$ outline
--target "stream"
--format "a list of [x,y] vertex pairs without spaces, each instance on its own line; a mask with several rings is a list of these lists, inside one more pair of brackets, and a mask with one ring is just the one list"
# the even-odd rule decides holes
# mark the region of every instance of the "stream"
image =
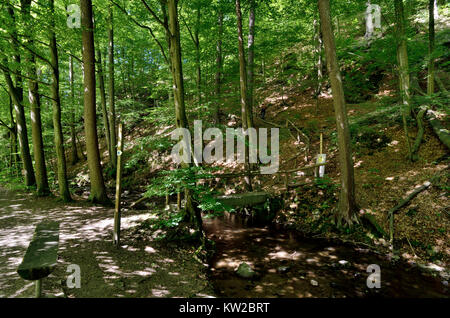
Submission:
[[[204,227],[208,237],[216,242],[216,252],[211,261],[211,269],[210,278],[217,294],[221,297],[261,298],[276,297],[302,298],[309,297],[450,297],[448,288],[438,279],[414,266],[400,262],[394,265],[387,258],[365,249],[339,244],[333,244],[324,240],[301,238],[292,232],[271,227],[260,227],[246,226],[245,221],[236,214],[227,213],[219,218],[204,218]],[[371,272],[367,273],[367,267],[372,263],[380,266],[381,288],[367,288],[367,280]],[[258,274],[251,279],[245,279],[238,276],[235,271],[242,262],[249,264]]]

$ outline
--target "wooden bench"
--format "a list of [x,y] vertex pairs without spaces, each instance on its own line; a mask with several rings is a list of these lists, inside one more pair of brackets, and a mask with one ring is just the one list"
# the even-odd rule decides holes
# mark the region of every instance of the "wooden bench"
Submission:
[[38,224],[36,227],[34,235],[29,245],[22,262],[19,266],[17,272],[23,279],[28,280],[35,281],[36,298],[41,297],[42,284],[42,280],[53,272],[57,263],[57,256],[59,241],[59,223],[52,221],[45,221]]

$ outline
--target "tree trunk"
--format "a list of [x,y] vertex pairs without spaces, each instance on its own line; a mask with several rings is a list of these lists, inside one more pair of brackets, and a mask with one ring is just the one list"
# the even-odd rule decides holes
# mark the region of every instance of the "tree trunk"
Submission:
[[[168,15],[169,19],[168,24],[168,31],[170,59],[171,60],[170,65],[173,78],[173,89],[176,120],[176,128],[189,128],[185,108],[185,98],[183,76],[181,56],[180,33],[178,15],[177,0],[168,0]],[[192,199],[192,195],[189,189],[185,189],[185,194],[186,202],[184,220],[197,225],[200,232],[202,233],[202,221],[199,209],[195,205]],[[191,164],[185,163],[181,164],[184,168],[188,168]]]
[[[242,120],[242,127],[246,132],[248,128],[253,127],[253,123],[251,115],[251,110],[249,109],[248,100],[247,74],[246,67],[245,55],[243,42],[242,21],[242,16],[241,9],[240,0],[236,0],[236,9],[237,23],[239,46],[240,81],[241,108]],[[250,171],[249,156],[249,145],[247,136],[246,135],[245,148],[245,169],[248,173]],[[251,177],[248,174],[245,178],[246,191],[252,191]]]
[[248,76],[248,104],[249,114],[251,118],[253,118],[254,108],[254,95],[253,97],[254,91],[254,49],[255,27],[255,6],[256,8],[255,0],[250,0],[249,26],[248,45],[248,70],[247,68]]
[[427,95],[431,95],[435,92],[434,77],[435,79],[434,70],[434,58],[433,56],[435,44],[435,20],[434,22],[435,15],[434,11],[435,5],[435,0],[429,0],[429,56],[428,67],[427,90]]
[[409,135],[406,117],[410,115],[412,112],[410,101],[410,82],[408,61],[407,45],[405,31],[405,21],[403,0],[394,0],[396,21],[397,45],[397,57],[399,72],[399,82],[400,94],[402,99],[403,109],[403,124],[408,147],[409,157],[410,161],[412,158],[412,150]]
[[[34,148],[35,172],[37,191],[37,196],[45,196],[50,194],[49,184],[48,182],[42,134],[41,114],[40,109],[41,105],[40,100],[39,89],[37,81],[30,79],[36,77],[36,66],[34,54],[29,54],[25,64],[28,66],[28,74],[30,78],[28,81],[29,100],[31,112],[32,143]],[[31,23],[31,17],[30,12],[31,4],[31,0],[21,1],[21,10],[26,27],[33,35],[33,27]],[[33,48],[33,39],[27,41],[27,47]]]
[[89,171],[91,188],[90,199],[92,202],[105,203],[109,203],[104,182],[100,160],[100,155],[98,145],[98,139],[96,125],[96,95],[95,72],[95,56],[92,11],[92,0],[81,0],[81,15],[82,33],[84,76],[84,121],[86,141],[87,158]]
[[222,48],[223,26],[223,11],[222,13],[221,3],[219,3],[218,14],[218,38],[216,50],[217,50],[216,65],[215,84],[215,88],[216,102],[214,115],[216,124],[220,123],[220,113],[221,91],[221,81],[223,64],[222,57]]
[[[69,191],[66,167],[66,163],[64,147],[64,140],[61,121],[61,110],[59,90],[59,73],[58,56],[55,29],[55,21],[52,16],[50,36],[50,58],[52,73],[51,95],[52,99],[54,136],[55,147],[57,158],[57,175],[60,195],[62,200],[66,202],[71,201],[71,196]],[[50,11],[53,17],[54,13],[54,0],[50,0]]]
[[109,7],[109,40],[108,51],[109,65],[108,63],[109,71],[109,127],[110,131],[111,159],[112,166],[116,169],[117,165],[117,159],[116,146],[117,142],[116,127],[115,101],[115,89],[114,66],[114,35],[113,12],[112,5],[110,2]]
[[97,49],[97,63],[98,67],[99,85],[101,101],[101,106],[104,125],[105,133],[105,138],[109,156],[111,162],[111,157],[112,151],[110,143],[110,132],[108,115],[107,110],[106,99],[104,79],[103,69],[102,62],[101,53],[100,49]]
[[[20,67],[16,70],[18,75],[15,76],[15,85],[12,81],[10,74],[4,71],[5,79],[11,97],[13,101],[16,114],[16,120],[21,159],[22,161],[24,178],[26,186],[34,186],[36,183],[29,147],[25,114],[23,103],[23,86]],[[12,36],[17,40],[17,33],[15,23],[15,17],[13,7],[8,3],[8,12],[13,22],[12,30]],[[11,42],[14,49],[13,59],[16,65],[21,65],[21,61],[18,44],[14,41]]]
[[71,165],[75,165],[79,160],[77,149],[76,137],[75,122],[75,116],[76,110],[74,92],[74,77],[73,64],[73,60],[71,56],[69,56],[69,72],[70,94],[70,98],[72,106],[71,119],[71,128],[70,126],[71,132]]
[[197,87],[198,101],[200,105],[201,103],[202,96],[201,83],[202,76],[201,73],[201,63],[200,48],[199,33],[201,17],[201,6],[202,5],[198,4],[197,11],[197,18],[196,22],[195,35],[194,34],[195,40],[196,53],[197,81]]
[[317,66],[317,85],[315,93],[316,103],[316,113],[318,112],[319,98],[320,94],[321,94],[323,75],[323,61],[322,57],[323,43],[322,35],[320,29],[320,22],[316,20],[314,21],[315,31],[315,35],[314,44],[316,48]]
[[320,22],[324,44],[329,75],[331,83],[336,120],[338,137],[339,157],[341,176],[341,189],[338,210],[335,215],[336,222],[338,226],[345,225],[351,226],[357,219],[357,207],[355,199],[355,195],[354,174],[352,157],[350,136],[344,95],[343,86],[336,53],[335,41],[332,29],[329,0],[318,0],[319,11],[320,15]]

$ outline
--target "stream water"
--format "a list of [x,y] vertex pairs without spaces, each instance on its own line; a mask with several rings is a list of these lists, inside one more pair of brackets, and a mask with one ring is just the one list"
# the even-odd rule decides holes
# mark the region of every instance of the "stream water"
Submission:
[[[303,239],[291,232],[270,227],[249,227],[244,220],[235,214],[227,214],[223,217],[204,220],[204,226],[208,237],[216,242],[216,253],[211,261],[211,279],[216,292],[222,297],[389,297],[450,297],[448,287],[444,286],[440,279],[424,273],[417,268],[405,263],[392,264],[387,258],[364,249],[331,243],[321,240]],[[372,274],[367,272],[367,268],[371,263],[380,266],[381,288],[367,288],[367,278]],[[234,270],[244,261],[258,273],[253,279],[245,279],[238,276]]]

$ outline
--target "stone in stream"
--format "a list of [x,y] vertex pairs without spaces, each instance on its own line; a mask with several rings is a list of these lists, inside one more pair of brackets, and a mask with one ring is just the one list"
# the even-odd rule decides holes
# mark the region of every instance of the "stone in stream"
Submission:
[[290,269],[290,267],[288,266],[280,266],[277,268],[277,272],[281,274],[287,273]]
[[312,286],[317,286],[320,284],[315,280],[311,280],[310,282]]
[[340,260],[339,263],[341,266],[346,267],[350,265],[348,261],[344,260]]
[[244,262],[240,264],[236,272],[237,275],[243,278],[248,278],[246,279],[253,278],[256,274],[256,272],[246,263]]

